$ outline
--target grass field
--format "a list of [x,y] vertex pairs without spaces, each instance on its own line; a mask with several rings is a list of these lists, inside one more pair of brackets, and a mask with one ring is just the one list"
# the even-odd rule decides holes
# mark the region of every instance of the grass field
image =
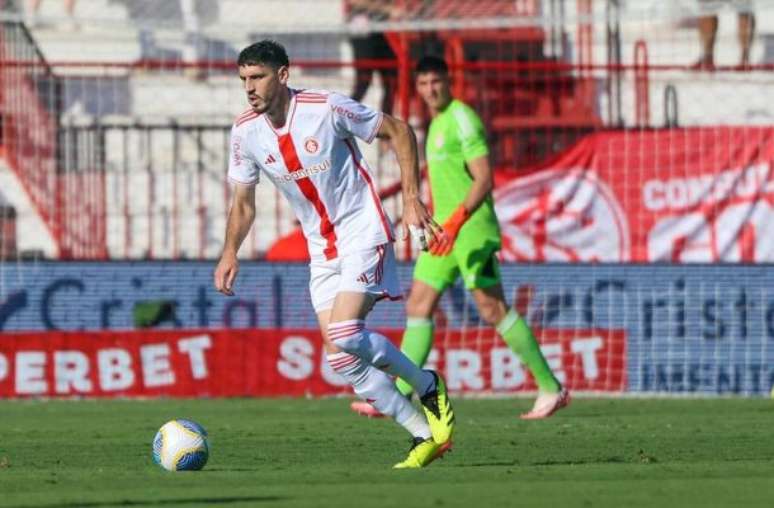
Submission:
[[[394,471],[389,468],[406,453],[408,441],[403,431],[390,422],[357,417],[349,413],[347,400],[281,400],[258,400],[0,402],[0,506],[58,508],[132,506],[195,507],[298,506],[321,507],[454,507],[477,508],[521,506],[569,507],[774,506],[774,403],[770,400],[579,400],[547,422],[523,422],[514,417],[529,405],[529,400],[463,400],[456,403],[458,426],[453,453],[422,471]],[[151,441],[159,425],[175,417],[189,417],[203,424],[210,433],[211,459],[203,472],[169,474],[151,462]]]

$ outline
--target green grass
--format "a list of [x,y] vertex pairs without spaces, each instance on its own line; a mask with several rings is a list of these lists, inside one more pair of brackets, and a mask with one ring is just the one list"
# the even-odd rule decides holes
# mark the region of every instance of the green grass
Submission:
[[[239,400],[0,402],[0,506],[76,508],[133,506],[192,507],[376,507],[454,507],[477,508],[524,506],[567,507],[653,507],[774,506],[774,402],[770,400],[576,400],[570,408],[543,422],[522,422],[515,417],[531,403],[527,400],[463,400],[456,403],[458,427],[453,452],[423,471],[392,471],[391,465],[404,457],[408,443],[405,433],[390,421],[365,419],[349,413],[347,400]],[[159,425],[175,417],[189,417],[203,424],[210,432],[211,456],[207,467],[199,473],[167,473],[151,462],[151,441]]]

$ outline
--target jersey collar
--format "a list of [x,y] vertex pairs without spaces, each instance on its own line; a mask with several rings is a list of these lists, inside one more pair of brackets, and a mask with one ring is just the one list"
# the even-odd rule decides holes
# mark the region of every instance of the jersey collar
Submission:
[[300,90],[298,90],[287,87],[290,94],[290,102],[288,110],[288,118],[283,127],[278,129],[273,126],[267,114],[262,115],[264,118],[266,123],[277,137],[288,133],[292,124],[296,108],[296,97]]

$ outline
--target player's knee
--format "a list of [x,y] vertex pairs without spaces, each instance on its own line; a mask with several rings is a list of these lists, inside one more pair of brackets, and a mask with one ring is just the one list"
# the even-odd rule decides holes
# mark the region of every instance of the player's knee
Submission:
[[387,338],[380,334],[369,330],[364,329],[363,322],[359,320],[355,321],[354,320],[330,324],[328,329],[328,333],[332,343],[344,352],[357,356],[378,367],[384,364],[389,346]]
[[332,322],[328,324],[327,334],[329,342],[337,347],[342,351],[362,357],[364,321],[360,320],[345,320],[347,321]]
[[406,302],[406,313],[408,316],[420,318],[429,318],[433,312],[433,301],[422,297],[412,292],[409,296]]
[[500,302],[488,302],[479,306],[479,315],[488,325],[495,326],[504,318],[506,311],[503,305],[500,305]]

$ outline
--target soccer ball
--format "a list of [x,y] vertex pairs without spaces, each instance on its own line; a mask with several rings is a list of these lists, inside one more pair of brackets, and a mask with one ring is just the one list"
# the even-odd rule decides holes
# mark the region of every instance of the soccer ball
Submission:
[[153,460],[163,468],[170,471],[186,471],[202,469],[207,462],[209,453],[206,430],[199,424],[189,420],[177,419],[165,423],[157,433],[153,441]]

